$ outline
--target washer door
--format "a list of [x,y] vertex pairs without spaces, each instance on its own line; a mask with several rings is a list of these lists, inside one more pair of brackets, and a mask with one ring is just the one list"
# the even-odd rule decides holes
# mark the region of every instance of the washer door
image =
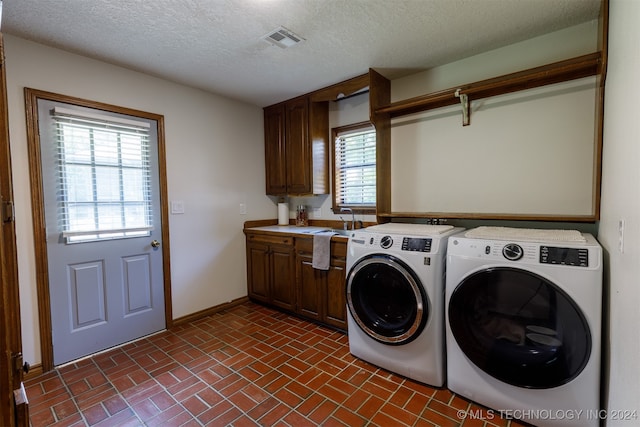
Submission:
[[458,285],[451,296],[448,309],[449,323],[453,336],[465,355],[479,368],[496,379],[515,386],[540,389],[557,387],[570,381],[581,373],[591,354],[591,334],[585,318],[580,309],[566,293],[549,281],[531,272],[512,268],[492,268],[469,275]]
[[395,257],[388,255],[374,254],[362,258],[353,267],[347,277],[346,297],[349,310],[354,320],[365,333],[377,341],[391,345],[398,345],[405,344],[415,339],[424,329],[429,313],[429,304],[423,285],[413,271],[403,262]]

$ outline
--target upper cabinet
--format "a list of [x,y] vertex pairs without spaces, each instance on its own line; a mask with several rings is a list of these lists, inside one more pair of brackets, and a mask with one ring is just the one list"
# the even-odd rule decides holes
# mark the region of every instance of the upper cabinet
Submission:
[[287,193],[285,135],[285,108],[284,104],[278,104],[264,109],[265,156],[266,164],[266,193],[270,195],[286,195]]
[[327,101],[313,102],[308,95],[264,108],[265,144],[266,176],[266,194],[274,196],[324,194],[329,193],[329,125]]

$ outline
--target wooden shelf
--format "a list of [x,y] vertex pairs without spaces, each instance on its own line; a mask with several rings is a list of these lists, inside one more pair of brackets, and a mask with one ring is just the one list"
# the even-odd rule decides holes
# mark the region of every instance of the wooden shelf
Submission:
[[600,51],[590,54],[550,64],[473,83],[466,84],[425,95],[412,98],[380,106],[372,111],[373,115],[388,115],[392,118],[456,104],[460,103],[460,99],[455,94],[467,95],[470,101],[538,87],[596,75],[601,72],[602,64],[602,55]]
[[598,219],[595,215],[583,215],[533,214],[516,214],[494,213],[472,213],[450,212],[395,212],[391,213],[377,213],[379,223],[387,222],[394,219],[448,219],[479,220],[525,221],[562,222],[570,222],[593,223]]

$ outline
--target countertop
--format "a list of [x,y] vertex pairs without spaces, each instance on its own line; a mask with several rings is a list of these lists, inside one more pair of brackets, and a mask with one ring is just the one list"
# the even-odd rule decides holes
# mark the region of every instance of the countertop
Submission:
[[[326,227],[312,226],[308,226],[282,225],[284,226],[276,225],[270,225],[268,226],[264,226],[245,228],[244,231],[259,232],[263,232],[267,234],[274,233],[283,233],[305,235],[313,235],[320,232],[326,231],[330,231],[333,229]],[[335,234],[331,239],[342,239],[347,240],[348,236],[340,234]]]

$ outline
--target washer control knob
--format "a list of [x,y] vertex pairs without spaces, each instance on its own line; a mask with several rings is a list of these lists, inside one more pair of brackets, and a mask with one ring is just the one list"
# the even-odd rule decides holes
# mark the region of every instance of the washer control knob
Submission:
[[504,246],[502,250],[502,253],[505,258],[511,261],[515,261],[521,259],[524,254],[522,247],[517,244],[511,243]]
[[387,236],[382,237],[380,244],[383,249],[387,249],[392,246],[393,242],[393,240],[390,235],[385,235]]

